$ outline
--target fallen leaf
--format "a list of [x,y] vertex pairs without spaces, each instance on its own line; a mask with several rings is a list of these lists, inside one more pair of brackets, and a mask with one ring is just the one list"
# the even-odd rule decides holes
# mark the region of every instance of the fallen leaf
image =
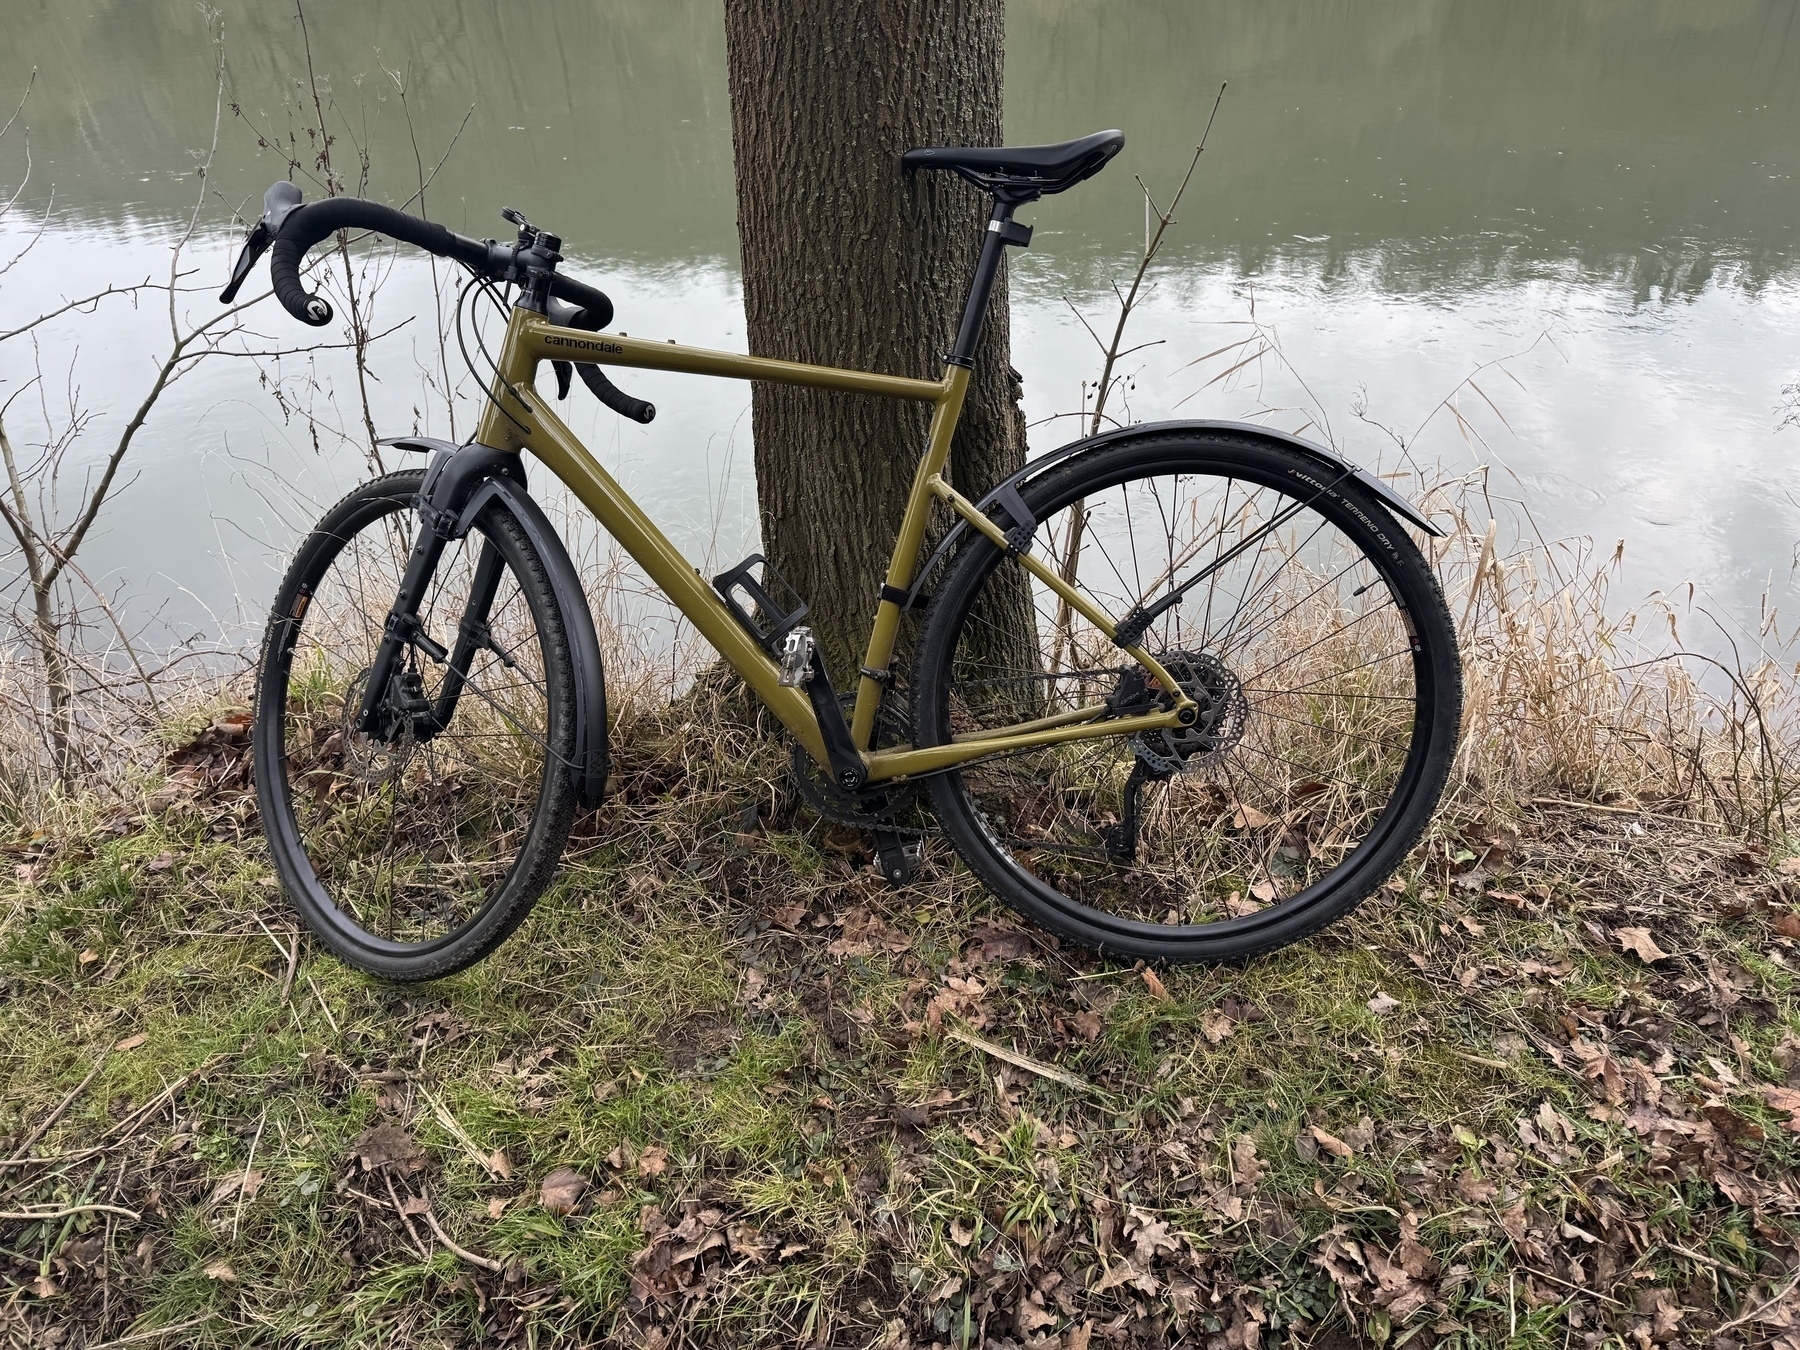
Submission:
[[255,1198],[264,1179],[264,1174],[258,1170],[245,1170],[232,1173],[217,1183],[209,1198],[209,1204],[216,1205],[228,1199],[241,1191],[245,1199]]
[[31,1288],[34,1294],[41,1298],[47,1298],[54,1297],[59,1291],[55,1283],[45,1275],[40,1274],[35,1276],[31,1284]]
[[486,1205],[488,1216],[492,1221],[500,1218],[508,1206],[516,1197],[491,1197]]
[[589,1185],[585,1177],[571,1168],[565,1166],[555,1169],[544,1178],[539,1187],[539,1203],[546,1210],[557,1215],[567,1215],[576,1207]]
[[772,909],[769,914],[771,921],[778,926],[788,930],[798,932],[807,912],[805,904],[791,904]]
[[1465,1170],[1458,1175],[1455,1188],[1459,1196],[1471,1204],[1484,1203],[1498,1194],[1498,1186],[1494,1183],[1478,1176],[1471,1170]]
[[115,1043],[114,1050],[119,1051],[128,1051],[136,1048],[148,1041],[147,1033],[138,1033],[122,1039]]
[[391,1124],[378,1124],[365,1130],[352,1145],[352,1153],[361,1160],[364,1171],[370,1172],[389,1167],[403,1175],[417,1171],[425,1165],[425,1157],[411,1136],[398,1126]]
[[92,947],[82,950],[78,958],[78,964],[85,966],[99,960],[99,954]]
[[976,929],[965,958],[970,965],[999,961],[1015,960],[1030,955],[1033,946],[1029,937],[1023,930],[1007,925],[989,922]]
[[1743,1139],[1760,1142],[1766,1136],[1760,1126],[1723,1104],[1703,1107],[1703,1115],[1726,1140],[1733,1142]]
[[929,1124],[930,1118],[929,1109],[923,1105],[905,1105],[895,1108],[895,1122],[905,1128],[916,1131],[922,1131]]
[[1147,1293],[1153,1294],[1159,1290],[1160,1284],[1153,1276],[1136,1268],[1129,1259],[1121,1258],[1117,1264],[1107,1267],[1098,1282],[1088,1289],[1089,1296],[1097,1295],[1122,1286],[1129,1285],[1136,1287]]
[[1787,1127],[1790,1132],[1800,1135],[1800,1089],[1759,1085],[1757,1089],[1771,1109],[1788,1113],[1790,1119]]
[[1102,1020],[1097,1014],[1090,1011],[1082,1011],[1072,1014],[1068,1019],[1068,1023],[1084,1040],[1095,1041],[1102,1031]]
[[146,870],[150,873],[158,873],[169,870],[174,864],[174,855],[168,851],[164,851],[148,863]]
[[1248,1187],[1253,1186],[1259,1181],[1266,1170],[1266,1164],[1258,1158],[1255,1140],[1248,1134],[1240,1134],[1233,1143],[1230,1152],[1233,1173],[1237,1184]]
[[1235,1022],[1220,1010],[1215,1008],[1201,1015],[1200,1028],[1203,1035],[1210,1044],[1217,1045],[1229,1038],[1235,1030]]
[[1170,1232],[1171,1226],[1168,1222],[1156,1219],[1149,1213],[1132,1208],[1127,1230],[1133,1240],[1135,1261],[1146,1269],[1154,1260],[1159,1251],[1177,1252],[1180,1247],[1180,1238]]
[[977,1224],[960,1218],[952,1220],[949,1229],[949,1235],[953,1243],[960,1247],[968,1247],[974,1240],[977,1230]]
[[1239,891],[1231,891],[1225,902],[1225,908],[1229,917],[1237,918],[1261,912],[1267,906],[1261,901],[1244,899]]
[[1400,1007],[1400,1001],[1383,991],[1378,989],[1375,993],[1367,1002],[1368,1009],[1377,1015],[1385,1015]]
[[1273,880],[1265,878],[1251,884],[1249,891],[1252,898],[1265,904],[1272,904],[1281,898],[1279,888]]
[[1426,1279],[1435,1275],[1439,1268],[1439,1263],[1434,1253],[1418,1240],[1419,1217],[1416,1211],[1408,1209],[1402,1214],[1400,1222],[1401,1243],[1398,1254],[1402,1266],[1413,1278]]
[[1622,949],[1635,955],[1645,962],[1650,963],[1666,959],[1668,955],[1656,943],[1647,927],[1623,927],[1615,930],[1614,934]]
[[1017,1323],[1019,1332],[1028,1337],[1042,1327],[1054,1325],[1057,1320],[1056,1316],[1037,1304],[1027,1300],[1020,1303],[1017,1313]]
[[1347,1159],[1354,1156],[1354,1150],[1343,1140],[1316,1126],[1311,1126],[1308,1131],[1319,1147],[1339,1158]]
[[900,955],[910,948],[910,940],[864,906],[855,906],[843,915],[843,935],[828,946],[827,954],[836,958],[866,957],[881,952]]
[[223,1260],[215,1260],[205,1265],[203,1273],[212,1280],[223,1282],[235,1282],[237,1277],[232,1267]]
[[1171,996],[1162,980],[1154,970],[1147,967],[1141,972],[1143,981],[1153,996],[1161,1001],[1171,1001]]
[[1772,925],[1773,931],[1778,935],[1790,938],[1800,939],[1800,913],[1789,912],[1781,915],[1775,919]]
[[1239,830],[1260,829],[1275,824],[1275,818],[1264,813],[1254,807],[1241,803],[1237,805],[1233,818],[1233,826]]
[[1371,1117],[1365,1115],[1359,1121],[1357,1125],[1345,1131],[1343,1138],[1356,1152],[1366,1152],[1374,1145],[1376,1134],[1375,1126]]
[[488,1169],[503,1180],[510,1180],[512,1175],[512,1166],[508,1157],[502,1149],[494,1149],[487,1161]]
[[637,1159],[637,1169],[641,1177],[646,1178],[661,1175],[667,1168],[669,1155],[667,1150],[661,1146],[652,1145],[644,1150]]

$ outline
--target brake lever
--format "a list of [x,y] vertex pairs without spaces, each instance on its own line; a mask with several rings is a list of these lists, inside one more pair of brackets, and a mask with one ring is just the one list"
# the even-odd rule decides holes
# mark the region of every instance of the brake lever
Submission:
[[[626,394],[613,385],[597,365],[583,362],[578,367],[582,381],[602,404],[617,413],[643,424],[647,424],[656,417],[654,405]],[[599,331],[599,321],[590,311],[550,297],[548,316],[553,323],[586,331]],[[554,359],[552,364],[556,373],[559,400],[566,397],[571,385],[571,363]]]
[[271,186],[265,194],[263,215],[249,233],[226,286],[219,296],[220,304],[231,304],[249,273],[274,240],[287,216],[302,203],[302,193],[298,186],[285,180]]

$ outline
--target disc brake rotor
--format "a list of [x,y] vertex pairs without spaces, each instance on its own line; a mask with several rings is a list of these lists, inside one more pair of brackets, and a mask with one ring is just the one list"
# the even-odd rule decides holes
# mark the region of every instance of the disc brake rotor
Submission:
[[366,667],[351,681],[346,693],[340,727],[345,769],[361,782],[372,786],[399,781],[418,746],[410,718],[399,718],[401,729],[394,741],[379,741],[369,736],[355,725],[370,670]]
[[[1212,654],[1176,651],[1160,655],[1158,659],[1184,693],[1198,706],[1194,724],[1139,734],[1132,743],[1136,757],[1154,778],[1194,772],[1223,758],[1243,736],[1249,710],[1241,679]],[[1166,708],[1170,701],[1166,691],[1155,690],[1155,703]],[[1133,671],[1121,679],[1121,692],[1128,680],[1145,678],[1141,671]]]

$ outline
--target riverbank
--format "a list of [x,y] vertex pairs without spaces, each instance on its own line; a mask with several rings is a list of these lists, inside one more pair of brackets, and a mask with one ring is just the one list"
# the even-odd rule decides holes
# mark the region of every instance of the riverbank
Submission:
[[9,842],[0,948],[8,1168],[0,1177],[4,1333],[15,1345],[482,1344],[1160,1345],[1791,1345],[1800,1325],[1792,1277],[1800,1247],[1800,877],[1762,844],[1631,801],[1474,809],[1465,790],[1391,887],[1320,938],[1235,969],[1153,971],[1110,965],[1022,926],[940,858],[905,892],[883,888],[853,835],[820,824],[788,799],[780,751],[737,724],[732,701],[697,695],[619,726],[617,794],[587,821],[556,888],[498,956],[458,978],[418,988],[385,987],[346,969],[296,933],[255,834],[241,717],[215,709],[183,726],[167,762],[120,798],[71,801]]

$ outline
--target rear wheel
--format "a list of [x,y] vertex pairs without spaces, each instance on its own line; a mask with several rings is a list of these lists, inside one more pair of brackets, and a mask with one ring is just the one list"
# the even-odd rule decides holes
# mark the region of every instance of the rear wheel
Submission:
[[[1150,623],[1143,642],[1200,708],[1198,722],[1180,730],[1076,740],[967,766],[929,779],[934,808],[957,851],[992,890],[1036,921],[1102,952],[1178,962],[1232,959],[1294,942],[1349,911],[1390,875],[1423,831],[1445,782],[1458,735],[1462,686],[1454,632],[1435,580],[1418,550],[1368,489],[1296,450],[1231,432],[1177,432],[1074,457],[1021,490],[1038,523],[1031,548],[1115,620],[1179,591],[1182,598]],[[1097,708],[1096,722],[1162,707],[1167,697],[1130,657],[986,539],[973,539],[954,559],[926,620],[914,676],[914,744],[923,747],[1033,719]],[[1030,594],[1031,624],[1018,631],[1021,595]]]
[[[284,887],[310,928],[341,958],[388,980],[420,980],[452,973],[487,955],[522,922],[552,876],[573,816],[573,672],[562,620],[546,571],[522,530],[498,501],[484,509],[465,538],[447,544],[420,607],[418,632],[453,651],[438,662],[417,642],[408,646],[383,701],[385,728],[378,738],[359,728],[357,715],[419,523],[412,504],[424,475],[417,471],[389,475],[361,487],[332,508],[301,545],[276,596],[259,669],[254,768],[264,827]],[[470,593],[493,586],[479,643],[459,673],[465,678],[452,713],[440,727],[429,709],[441,710]]]

